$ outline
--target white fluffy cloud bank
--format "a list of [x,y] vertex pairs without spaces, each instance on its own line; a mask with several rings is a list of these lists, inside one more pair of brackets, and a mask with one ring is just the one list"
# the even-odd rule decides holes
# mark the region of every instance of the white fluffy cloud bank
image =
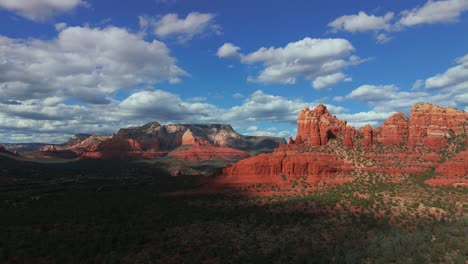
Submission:
[[110,102],[107,98],[119,89],[131,89],[137,85],[152,85],[163,81],[178,82],[186,73],[176,65],[176,60],[170,56],[170,51],[165,44],[156,40],[148,42],[124,29],[113,27],[99,28],[77,27],[69,27],[61,30],[55,39],[48,41],[33,39],[24,40],[5,37],[0,36],[0,92],[4,99],[15,100],[46,98],[50,96],[72,97],[90,103],[101,104]]
[[163,16],[155,18],[146,16],[140,16],[140,26],[143,31],[150,30],[155,35],[162,39],[173,38],[182,43],[184,43],[198,36],[202,36],[210,33],[221,34],[221,26],[215,23],[215,15],[211,13],[207,13],[191,12],[184,18],[175,13],[170,13]]
[[423,5],[410,9],[401,11],[396,17],[393,12],[388,12],[384,15],[378,16],[361,11],[353,15],[345,15],[337,18],[328,24],[332,32],[345,31],[353,33],[360,32],[374,32],[374,37],[378,43],[383,43],[388,42],[391,38],[388,33],[419,25],[426,24],[448,23],[457,21],[463,12],[468,11],[468,0],[441,0],[437,1],[429,0]]
[[31,20],[38,21],[42,21],[50,18],[58,14],[71,11],[80,6],[88,6],[88,3],[82,0],[0,0],[0,8],[12,11],[21,16]]
[[344,39],[321,39],[305,38],[298,41],[289,43],[283,47],[271,47],[267,48],[263,47],[251,53],[243,54],[239,52],[240,48],[231,43],[226,43],[219,48],[216,55],[221,58],[236,58],[245,64],[255,64],[260,63],[264,67],[257,76],[249,76],[248,80],[252,82],[288,84],[295,84],[300,77],[310,81],[313,87],[318,89],[333,85],[342,81],[348,80],[341,71],[347,67],[362,62],[359,58],[351,53],[355,50],[350,42]]

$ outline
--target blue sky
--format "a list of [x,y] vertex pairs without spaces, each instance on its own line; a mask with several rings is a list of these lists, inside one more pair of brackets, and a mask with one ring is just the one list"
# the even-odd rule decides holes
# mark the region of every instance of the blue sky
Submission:
[[358,127],[365,124],[376,126],[395,111],[409,113],[412,104],[422,101],[468,110],[468,0],[408,1],[227,1],[138,0],[134,1],[86,0],[0,0],[0,142],[61,142],[74,133],[112,133],[119,128],[154,121],[165,123],[229,123],[243,134],[285,136],[295,135],[295,121],[298,111],[306,106],[313,107],[320,102],[325,103],[334,114]]

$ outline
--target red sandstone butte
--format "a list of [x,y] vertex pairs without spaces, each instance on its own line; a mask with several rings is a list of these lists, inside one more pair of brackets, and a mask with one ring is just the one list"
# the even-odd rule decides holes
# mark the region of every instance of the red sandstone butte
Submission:
[[458,134],[464,132],[464,127],[468,127],[468,113],[451,107],[443,108],[432,104],[424,103],[419,103],[412,106],[409,122],[409,133],[407,145],[412,146],[422,144],[433,150],[439,149],[445,146],[446,142],[446,138],[450,136],[449,131],[453,131],[453,133]]
[[403,113],[396,113],[383,122],[379,133],[374,136],[375,140],[380,142],[386,145],[399,145],[405,142],[408,135],[408,120]]
[[344,131],[346,127],[346,121],[342,121],[331,115],[324,104],[319,104],[315,109],[311,111],[308,107],[299,112],[298,121],[297,119],[298,127],[296,142],[299,138],[301,142],[306,141],[315,146],[319,146],[326,145],[329,139],[337,137],[338,133]]
[[[372,128],[369,124],[356,131],[355,127],[346,126],[346,121],[339,120],[329,112],[322,103],[312,110],[306,108],[299,112],[298,119],[298,132],[295,141],[291,138],[288,145],[282,145],[275,149],[273,153],[263,154],[242,160],[222,170],[224,177],[220,177],[219,181],[236,185],[264,183],[280,184],[286,178],[293,178],[305,176],[311,178],[316,182],[333,182],[333,179],[345,179],[352,172],[382,173],[392,177],[392,181],[396,181],[404,174],[420,173],[432,168],[438,167],[437,173],[446,177],[457,177],[458,181],[466,179],[467,169],[468,164],[466,151],[459,154],[440,166],[441,155],[437,151],[446,146],[448,137],[457,136],[466,137],[466,130],[468,126],[468,114],[463,111],[452,108],[444,108],[426,103],[418,103],[412,107],[411,114],[407,119],[403,113],[396,113],[383,122],[381,127]],[[468,139],[463,140],[468,143]]]
[[112,138],[102,142],[97,146],[96,151],[92,152],[87,152],[82,154],[81,159],[92,158],[98,158],[108,160],[121,160],[130,159],[149,158],[158,157],[163,155],[163,153],[155,152],[147,152],[143,151],[139,142],[132,139]]
[[358,133],[362,135],[361,144],[363,147],[368,148],[372,146],[373,144],[373,130],[371,126],[369,125],[365,125],[358,130]]

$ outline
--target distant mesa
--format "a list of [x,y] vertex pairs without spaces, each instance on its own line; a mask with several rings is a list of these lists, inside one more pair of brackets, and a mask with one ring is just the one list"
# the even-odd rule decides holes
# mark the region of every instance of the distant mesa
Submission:
[[150,159],[161,157],[167,155],[174,157],[195,161],[199,160],[214,159],[237,160],[263,152],[270,152],[280,145],[286,143],[283,138],[262,136],[245,136],[238,133],[229,125],[223,124],[176,124],[162,125],[157,122],[153,122],[137,127],[122,128],[112,135],[75,134],[68,141],[62,144],[41,144],[37,146],[36,151],[30,151],[24,154],[27,157],[37,159],[86,159],[127,160]]

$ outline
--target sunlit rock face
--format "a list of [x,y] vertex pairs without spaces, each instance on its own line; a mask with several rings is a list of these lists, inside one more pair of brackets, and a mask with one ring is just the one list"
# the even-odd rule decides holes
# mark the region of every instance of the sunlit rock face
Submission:
[[395,113],[382,123],[381,127],[372,128],[369,124],[357,130],[353,127],[346,125],[346,121],[340,120],[331,114],[323,104],[318,105],[314,110],[306,108],[299,112],[298,119],[298,132],[295,140],[290,139],[289,144],[278,147],[273,153],[260,155],[242,160],[224,169],[224,182],[235,184],[260,183],[270,183],[281,184],[281,177],[293,178],[308,176],[315,182],[332,178],[345,178],[349,175],[362,172],[375,173],[382,173],[394,177],[416,173],[420,173],[432,168],[437,168],[436,173],[443,175],[454,175],[460,182],[460,176],[467,173],[466,167],[468,163],[465,152],[459,153],[444,165],[439,164],[442,158],[450,152],[454,155],[462,149],[463,142],[467,145],[466,132],[468,125],[468,114],[463,111],[452,108],[445,108],[425,103],[420,103],[413,106],[409,119],[402,113]]
[[409,120],[409,127],[408,146],[412,146],[422,144],[434,150],[440,149],[445,146],[447,140],[451,135],[450,131],[455,134],[460,134],[466,129],[468,120],[468,113],[451,107],[444,108],[439,106],[427,103],[418,103],[413,106],[411,112]]

